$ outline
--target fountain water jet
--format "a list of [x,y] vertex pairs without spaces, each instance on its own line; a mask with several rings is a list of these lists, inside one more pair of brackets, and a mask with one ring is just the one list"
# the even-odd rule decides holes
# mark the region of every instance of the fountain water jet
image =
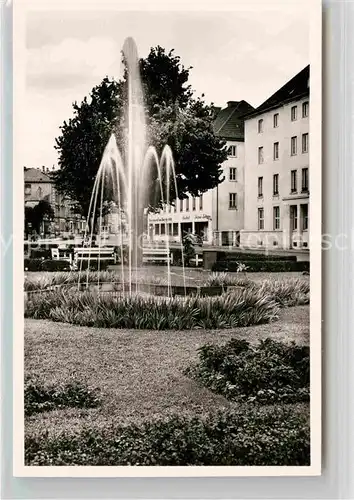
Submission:
[[[162,204],[170,205],[170,186],[172,180],[177,199],[178,195],[177,183],[172,151],[168,144],[164,147],[160,160],[154,146],[147,146],[146,121],[143,94],[140,76],[138,52],[135,42],[132,38],[126,38],[123,47],[123,56],[126,64],[128,85],[128,102],[126,111],[127,131],[124,138],[124,148],[121,154],[118,147],[115,135],[111,135],[103,153],[102,159],[95,180],[90,202],[84,240],[90,230],[90,241],[92,241],[97,215],[97,203],[99,197],[99,227],[98,231],[101,241],[103,221],[103,208],[105,191],[109,189],[120,214],[125,213],[128,226],[128,259],[127,268],[124,262],[122,216],[119,217],[120,251],[121,263],[120,270],[123,292],[128,284],[129,294],[138,289],[138,284],[133,279],[133,269],[137,270],[142,264],[142,239],[144,227],[144,210],[150,205],[150,181],[153,174],[157,174],[158,184],[158,195]],[[168,295],[172,294],[170,263],[168,260],[167,271]],[[182,267],[184,289],[186,290],[183,247],[181,241]],[[169,236],[166,223],[166,249],[170,252]],[[88,273],[85,285],[88,285]]]

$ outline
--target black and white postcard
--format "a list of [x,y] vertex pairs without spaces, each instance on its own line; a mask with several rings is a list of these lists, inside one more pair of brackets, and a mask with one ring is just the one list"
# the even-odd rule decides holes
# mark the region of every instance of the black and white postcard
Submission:
[[321,471],[321,12],[320,1],[218,2],[187,2],[66,1],[14,1],[14,383],[14,471],[17,476],[141,476],[320,475]]

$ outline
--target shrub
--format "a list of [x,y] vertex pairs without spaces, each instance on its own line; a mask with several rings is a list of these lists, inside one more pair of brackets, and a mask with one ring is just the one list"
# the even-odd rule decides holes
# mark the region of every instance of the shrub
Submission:
[[195,238],[193,234],[191,233],[184,233],[182,241],[183,241],[184,259],[184,263],[185,267],[190,265],[190,261],[195,258],[196,252],[195,248],[196,244]]
[[243,261],[241,262],[247,261],[247,266],[249,261],[292,261],[297,262],[297,257],[293,255],[288,256],[282,255],[277,255],[262,253],[231,252],[217,251],[217,261]]
[[37,249],[35,248],[28,247],[27,252],[25,248],[25,254],[27,258],[34,259],[51,259],[51,251],[50,249],[42,248]]
[[164,330],[169,329],[176,330],[198,328],[231,328],[263,323],[275,320],[278,316],[279,308],[275,301],[252,290],[239,290],[222,296],[206,297],[171,298],[151,296],[147,297],[136,295],[126,297],[119,295],[90,292],[81,292],[73,285],[72,289],[59,290],[42,293],[29,294],[25,309],[25,316],[40,319],[51,319],[55,321],[67,322],[84,326]]
[[25,415],[30,416],[37,413],[68,407],[89,408],[96,408],[100,403],[97,390],[92,390],[76,381],[68,383],[64,385],[55,386],[51,385],[46,385],[36,380],[28,379],[25,383],[24,399]]
[[105,260],[100,260],[100,262],[97,260],[91,259],[89,260],[83,260],[79,262],[77,266],[79,271],[80,270],[85,271],[89,268],[90,271],[98,271],[98,269],[101,271],[106,271],[109,266],[112,265],[112,262]]
[[203,418],[187,418],[175,416],[167,420],[123,427],[114,427],[99,429],[86,429],[80,432],[68,434],[63,433],[50,438],[46,433],[25,437],[25,465],[47,465],[106,466],[129,465],[168,466],[183,465],[286,466],[302,466],[309,465],[310,457],[310,438],[307,417],[296,411],[279,407],[251,409],[240,412],[230,411],[219,413]]
[[232,400],[244,400],[248,402],[257,402],[263,404],[304,402],[309,400],[310,363],[308,346],[298,346],[293,343],[288,345],[268,338],[253,347],[245,340],[234,339],[221,346],[207,344],[199,349],[199,362],[195,367],[191,367],[187,372],[215,392],[219,393]]
[[42,266],[43,260],[41,259],[31,259],[25,258],[24,261],[24,269],[28,271],[38,271],[42,270]]
[[31,242],[33,243],[25,243],[24,246],[24,256],[27,258],[40,258],[44,257],[46,259],[51,258],[51,249],[56,247],[57,249],[58,245],[57,243],[53,243],[39,244],[35,242]]
[[70,264],[68,261],[54,260],[46,260],[42,262],[41,270],[46,271],[52,271],[50,272],[57,271],[70,271]]
[[222,271],[237,272],[239,267],[240,263],[245,263],[247,266],[247,272],[298,272],[309,271],[309,262],[303,261],[297,262],[289,260],[264,260],[258,261],[254,260],[244,261],[224,260],[226,261],[218,261],[213,264],[212,271]]

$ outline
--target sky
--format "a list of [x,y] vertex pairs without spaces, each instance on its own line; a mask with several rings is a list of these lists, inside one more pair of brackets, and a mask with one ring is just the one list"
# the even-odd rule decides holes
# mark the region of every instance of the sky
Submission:
[[121,69],[120,52],[125,38],[130,35],[136,40],[140,57],[146,57],[151,47],[159,45],[167,50],[174,49],[185,67],[193,66],[190,72],[190,82],[198,97],[204,92],[206,102],[224,107],[229,100],[245,100],[255,107],[259,105],[309,63],[309,14],[300,1],[298,8],[294,2],[291,9],[278,7],[274,10],[262,10],[223,12],[173,12],[63,11],[47,11],[29,12],[26,19],[26,76],[24,117],[27,136],[22,146],[26,167],[57,166],[57,152],[54,148],[55,139],[60,133],[60,125],[72,116],[72,102],[80,101],[106,76],[119,78]]

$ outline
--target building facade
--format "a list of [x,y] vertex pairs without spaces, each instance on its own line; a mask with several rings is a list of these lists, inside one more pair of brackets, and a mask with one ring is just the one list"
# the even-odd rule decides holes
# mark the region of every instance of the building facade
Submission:
[[287,249],[307,249],[309,245],[309,89],[309,65],[287,83],[245,119],[244,216],[244,228],[241,232],[241,247],[248,248]]
[[36,206],[42,200],[47,201],[52,207],[54,214],[54,219],[46,222],[46,226],[42,231],[58,235],[67,233],[78,234],[85,230],[85,221],[80,215],[76,213],[72,202],[61,194],[55,189],[55,185],[49,169],[45,167],[39,168],[28,168],[24,167],[24,198],[25,206],[32,207]]
[[235,246],[239,245],[240,231],[244,226],[244,115],[255,109],[244,101],[229,101],[226,108],[219,109],[214,124],[214,133],[226,142],[228,157],[222,166],[224,180],[215,188],[204,193],[198,197],[190,196],[184,199],[176,200],[174,204],[166,207],[157,213],[149,213],[148,218],[148,232],[150,241],[164,241],[167,237],[173,242],[180,242],[183,234],[188,232],[198,235],[206,244],[215,245],[231,245]]

